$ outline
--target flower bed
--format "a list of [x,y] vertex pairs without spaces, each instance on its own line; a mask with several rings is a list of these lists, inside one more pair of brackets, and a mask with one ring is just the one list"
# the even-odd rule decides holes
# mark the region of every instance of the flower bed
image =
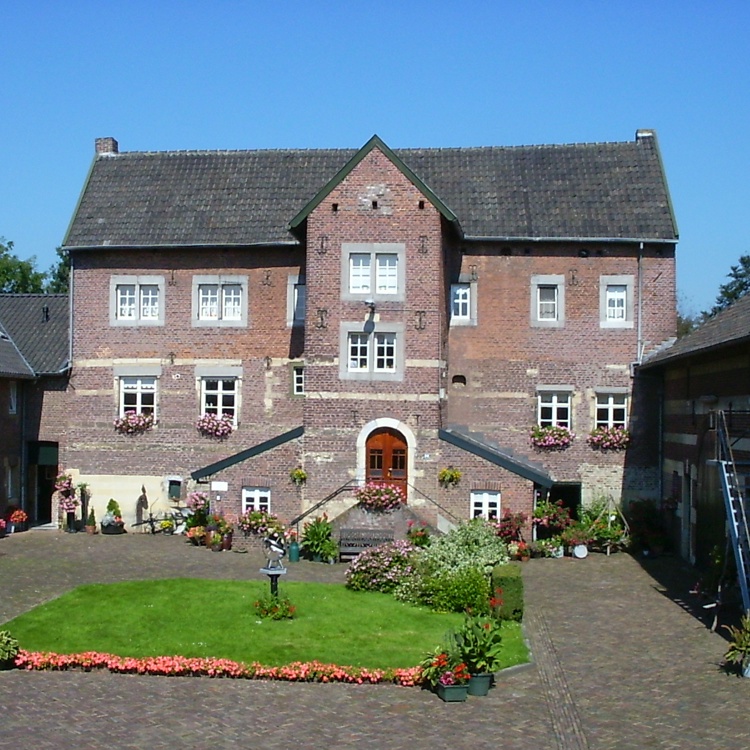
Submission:
[[171,676],[202,676],[241,679],[262,679],[297,682],[372,684],[388,683],[409,687],[421,684],[421,667],[403,669],[371,669],[316,662],[294,662],[288,665],[274,667],[264,666],[258,663],[245,664],[224,659],[164,656],[137,658],[94,652],[87,652],[75,654],[58,654],[50,652],[31,652],[21,649],[15,659],[15,666],[20,669],[42,671],[84,670],[105,669],[113,673]]

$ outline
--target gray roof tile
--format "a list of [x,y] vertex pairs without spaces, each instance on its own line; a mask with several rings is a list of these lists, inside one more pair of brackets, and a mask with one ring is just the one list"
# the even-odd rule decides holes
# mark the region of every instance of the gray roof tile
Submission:
[[69,357],[69,307],[67,295],[15,294],[0,294],[0,323],[27,363],[36,375],[59,373],[66,367]]
[[[64,244],[69,247],[269,244],[296,241],[286,226],[358,151],[354,150],[317,149],[195,152],[129,152],[96,156]],[[394,149],[394,153],[456,214],[466,237],[575,238],[612,238],[676,240],[677,234],[655,137],[644,137],[632,142],[541,146],[428,149]]]
[[742,297],[729,307],[707,321],[689,334],[679,339],[669,348],[659,352],[647,360],[643,366],[645,368],[664,365],[681,358],[709,352],[722,347],[750,341],[750,294]]
[[32,369],[24,359],[15,344],[0,324],[0,377],[5,377],[23,379],[33,378],[34,374]]

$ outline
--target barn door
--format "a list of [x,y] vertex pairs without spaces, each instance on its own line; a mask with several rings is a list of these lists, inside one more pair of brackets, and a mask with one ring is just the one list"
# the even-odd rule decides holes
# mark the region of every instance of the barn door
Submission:
[[387,482],[399,486],[407,495],[407,444],[402,434],[390,428],[381,428],[371,433],[367,440],[366,447],[366,481],[371,482]]

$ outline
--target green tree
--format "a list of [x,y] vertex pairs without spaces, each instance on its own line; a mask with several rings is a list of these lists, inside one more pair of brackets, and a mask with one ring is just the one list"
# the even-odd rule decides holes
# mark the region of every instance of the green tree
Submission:
[[69,253],[61,247],[57,247],[56,252],[58,259],[57,263],[51,266],[46,275],[47,278],[44,289],[45,293],[54,294],[68,293],[69,289],[70,265]]
[[45,274],[36,270],[36,260],[33,256],[27,260],[20,260],[13,252],[13,242],[0,237],[0,293],[40,293],[44,291]]
[[739,258],[739,264],[731,266],[730,271],[727,275],[731,280],[720,286],[719,291],[714,306],[708,311],[704,311],[702,315],[704,319],[715,315],[728,307],[750,291],[750,255],[744,255]]

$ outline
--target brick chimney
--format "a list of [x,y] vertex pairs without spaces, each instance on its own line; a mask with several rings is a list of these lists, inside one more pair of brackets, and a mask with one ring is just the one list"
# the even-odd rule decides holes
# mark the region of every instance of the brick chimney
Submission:
[[117,140],[111,137],[105,137],[95,139],[95,149],[97,155],[113,155],[119,153]]

